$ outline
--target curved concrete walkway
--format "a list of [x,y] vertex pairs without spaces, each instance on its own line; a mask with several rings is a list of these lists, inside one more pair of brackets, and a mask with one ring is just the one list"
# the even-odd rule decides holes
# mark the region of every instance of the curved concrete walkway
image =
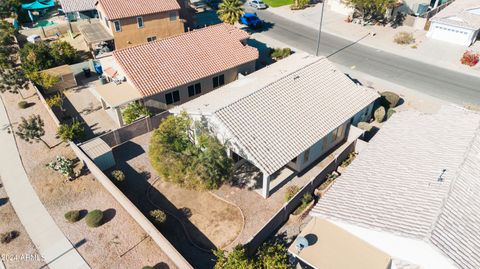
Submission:
[[62,269],[66,268],[79,269],[85,269],[90,268],[71,243],[61,231],[43,205],[30,183],[21,161],[13,134],[8,132],[8,128],[10,124],[2,99],[0,103],[0,173],[4,187],[9,197],[9,200],[25,229],[49,268],[54,269]]

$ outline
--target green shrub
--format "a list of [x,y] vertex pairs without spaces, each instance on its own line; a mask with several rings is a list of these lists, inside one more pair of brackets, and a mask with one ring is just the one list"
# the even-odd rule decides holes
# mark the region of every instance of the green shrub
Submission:
[[150,266],[146,266],[142,267],[142,269],[154,269],[154,267]]
[[19,236],[19,232],[15,230],[11,231],[0,234],[0,242],[3,244],[7,244],[9,243]]
[[22,109],[28,108],[29,104],[29,103],[25,101],[22,101],[18,102],[18,107]]
[[150,211],[150,215],[154,220],[156,222],[160,224],[164,223],[166,220],[166,215],[162,210],[158,209]]
[[103,223],[103,212],[100,210],[96,209],[88,213],[85,218],[86,224],[90,227],[98,227],[102,225]]
[[383,121],[385,117],[386,111],[385,113],[385,108],[382,106],[381,106],[375,110],[374,115],[375,121],[379,122],[379,123],[383,122]]
[[369,123],[365,122],[359,122],[357,125],[357,127],[363,130],[368,132],[371,131],[372,127]]
[[386,91],[381,93],[380,92],[382,103],[382,105],[389,108],[393,108],[397,106],[400,100],[400,96],[397,94],[392,92]]
[[119,170],[115,170],[111,172],[111,176],[118,182],[123,182],[125,179],[125,173],[124,175],[123,171]]
[[312,200],[313,202],[313,196],[309,193],[305,193],[302,198],[301,200],[302,206],[303,207],[305,208]]
[[389,108],[387,111],[387,120],[395,113],[397,112],[392,108]]
[[138,101],[136,101],[129,103],[123,110],[121,114],[122,114],[123,120],[127,125],[132,123],[138,119],[143,117],[147,117],[152,115],[152,114],[145,105]]
[[287,187],[285,193],[285,202],[287,202],[297,193],[301,189],[298,186],[294,185]]
[[287,57],[290,56],[292,52],[290,48],[273,48],[275,49],[271,50],[271,57],[275,60],[279,60]]
[[346,167],[351,164],[351,163],[356,157],[357,153],[353,152],[351,152],[347,157],[340,165],[342,167]]
[[71,210],[73,211],[69,211],[63,215],[68,222],[72,223],[76,222],[80,220],[80,211],[76,210]]
[[414,38],[412,33],[404,32],[399,32],[401,33],[397,33],[394,38],[394,42],[401,45],[407,45],[412,43],[415,42],[415,38]]

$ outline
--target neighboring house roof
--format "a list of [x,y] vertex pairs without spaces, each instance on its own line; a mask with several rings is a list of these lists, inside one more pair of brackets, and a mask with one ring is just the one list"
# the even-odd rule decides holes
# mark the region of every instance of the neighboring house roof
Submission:
[[207,27],[164,39],[115,51],[113,55],[135,87],[145,96],[149,96],[211,76],[224,71],[256,60],[259,56],[257,49],[242,44],[241,40],[247,39],[249,35],[244,31],[224,23]]
[[104,15],[110,20],[114,20],[124,18],[147,15],[175,10],[179,10],[180,6],[176,0],[98,0],[98,4],[99,2],[103,8],[105,13]]
[[64,12],[66,13],[73,12],[77,12],[91,10],[95,10],[95,4],[98,0],[60,0],[60,3]]
[[476,30],[480,29],[480,5],[477,0],[456,0],[430,19],[431,21],[445,24],[455,26]]
[[[423,114],[411,111],[397,113],[388,121],[360,154],[312,210],[312,215],[345,222],[374,230],[380,230],[406,237],[423,240],[431,243],[462,268],[480,268],[480,216],[480,130],[480,114],[457,107],[448,106],[443,108],[436,114]],[[438,180],[441,175],[443,181]],[[443,169],[447,170],[442,174]]]
[[328,59],[297,53],[268,67],[262,69],[212,92],[204,95],[175,109],[177,112],[185,109],[188,113],[212,115],[233,135],[234,139],[233,143],[239,147],[250,157],[253,164],[266,173],[272,174],[366,107],[378,98],[378,94],[373,90],[356,85],[342,72],[337,69]]

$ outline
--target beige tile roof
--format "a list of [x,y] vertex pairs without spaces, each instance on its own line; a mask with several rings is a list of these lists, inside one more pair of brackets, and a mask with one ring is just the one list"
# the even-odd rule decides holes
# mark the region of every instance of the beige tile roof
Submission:
[[243,44],[239,41],[249,38],[248,33],[226,24],[219,24],[160,40],[136,46],[115,51],[113,55],[131,81],[144,96],[153,95],[224,71],[256,60],[259,56],[257,49]]
[[95,4],[98,0],[60,0],[60,3],[64,12],[66,13],[71,12],[75,12],[91,10],[95,10]]
[[[311,215],[334,219],[376,230],[381,230],[407,237],[425,240],[433,244],[462,268],[475,269],[480,268],[480,171],[480,114],[452,106],[446,106],[438,114],[422,114],[411,111],[397,113],[384,126],[330,189],[324,198],[320,199],[312,211]],[[443,169],[446,169],[441,181],[437,181]]]
[[164,12],[174,10],[179,10],[180,6],[176,0],[98,0],[105,12],[106,17],[110,20],[125,18],[129,17],[140,16],[151,14]]
[[443,23],[449,25],[462,27],[470,29],[476,30],[480,29],[480,2],[477,0],[456,0],[430,19],[431,21],[436,22]]
[[[192,101],[192,105],[186,104],[178,108],[198,113],[196,110],[204,110],[206,114],[210,113],[233,135],[235,144],[239,146],[253,164],[268,174],[272,174],[333,130],[351,118],[358,112],[378,98],[378,94],[374,91],[354,84],[347,76],[336,68],[328,59],[310,56],[303,54],[296,54],[274,64],[271,69],[260,70],[227,85],[217,90],[204,95]],[[202,107],[202,103],[207,104],[209,99],[220,103],[214,106],[216,110],[213,114],[209,105]],[[278,68],[273,66],[278,65],[285,68]]]

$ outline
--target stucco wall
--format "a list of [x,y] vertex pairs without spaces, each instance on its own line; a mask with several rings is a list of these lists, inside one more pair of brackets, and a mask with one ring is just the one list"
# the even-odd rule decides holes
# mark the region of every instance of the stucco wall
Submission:
[[371,104],[357,113],[352,119],[351,125],[357,126],[358,123],[364,121],[368,122],[372,117],[372,115],[374,103]]
[[[187,84],[179,87],[174,88],[170,90],[145,98],[145,105],[155,113],[172,108],[183,103],[187,102],[200,96],[213,90],[213,77],[218,76],[224,73],[225,79],[225,85],[231,82],[236,80],[238,77],[238,73],[250,73],[255,71],[255,62],[253,61],[242,65],[225,71],[193,82]],[[178,89],[180,96],[180,101],[176,103],[170,105],[166,105],[165,94],[176,91]],[[201,85],[201,94],[195,95],[191,97],[188,96],[188,86],[198,83],[202,84]]]
[[[114,20],[108,19],[110,24],[106,27],[105,20],[105,13],[101,4],[97,4],[97,10],[101,12],[102,17],[101,22],[109,31],[114,37],[115,49],[119,49],[145,43],[147,42],[147,37],[156,36],[157,40],[174,35],[180,34],[184,32],[184,26],[183,22],[180,18],[178,11],[172,11],[140,16],[143,17],[144,25],[141,29],[137,24],[137,17],[123,18],[118,20],[121,26],[121,31],[116,33],[114,26]],[[175,14],[177,20],[170,20],[170,14]]]

